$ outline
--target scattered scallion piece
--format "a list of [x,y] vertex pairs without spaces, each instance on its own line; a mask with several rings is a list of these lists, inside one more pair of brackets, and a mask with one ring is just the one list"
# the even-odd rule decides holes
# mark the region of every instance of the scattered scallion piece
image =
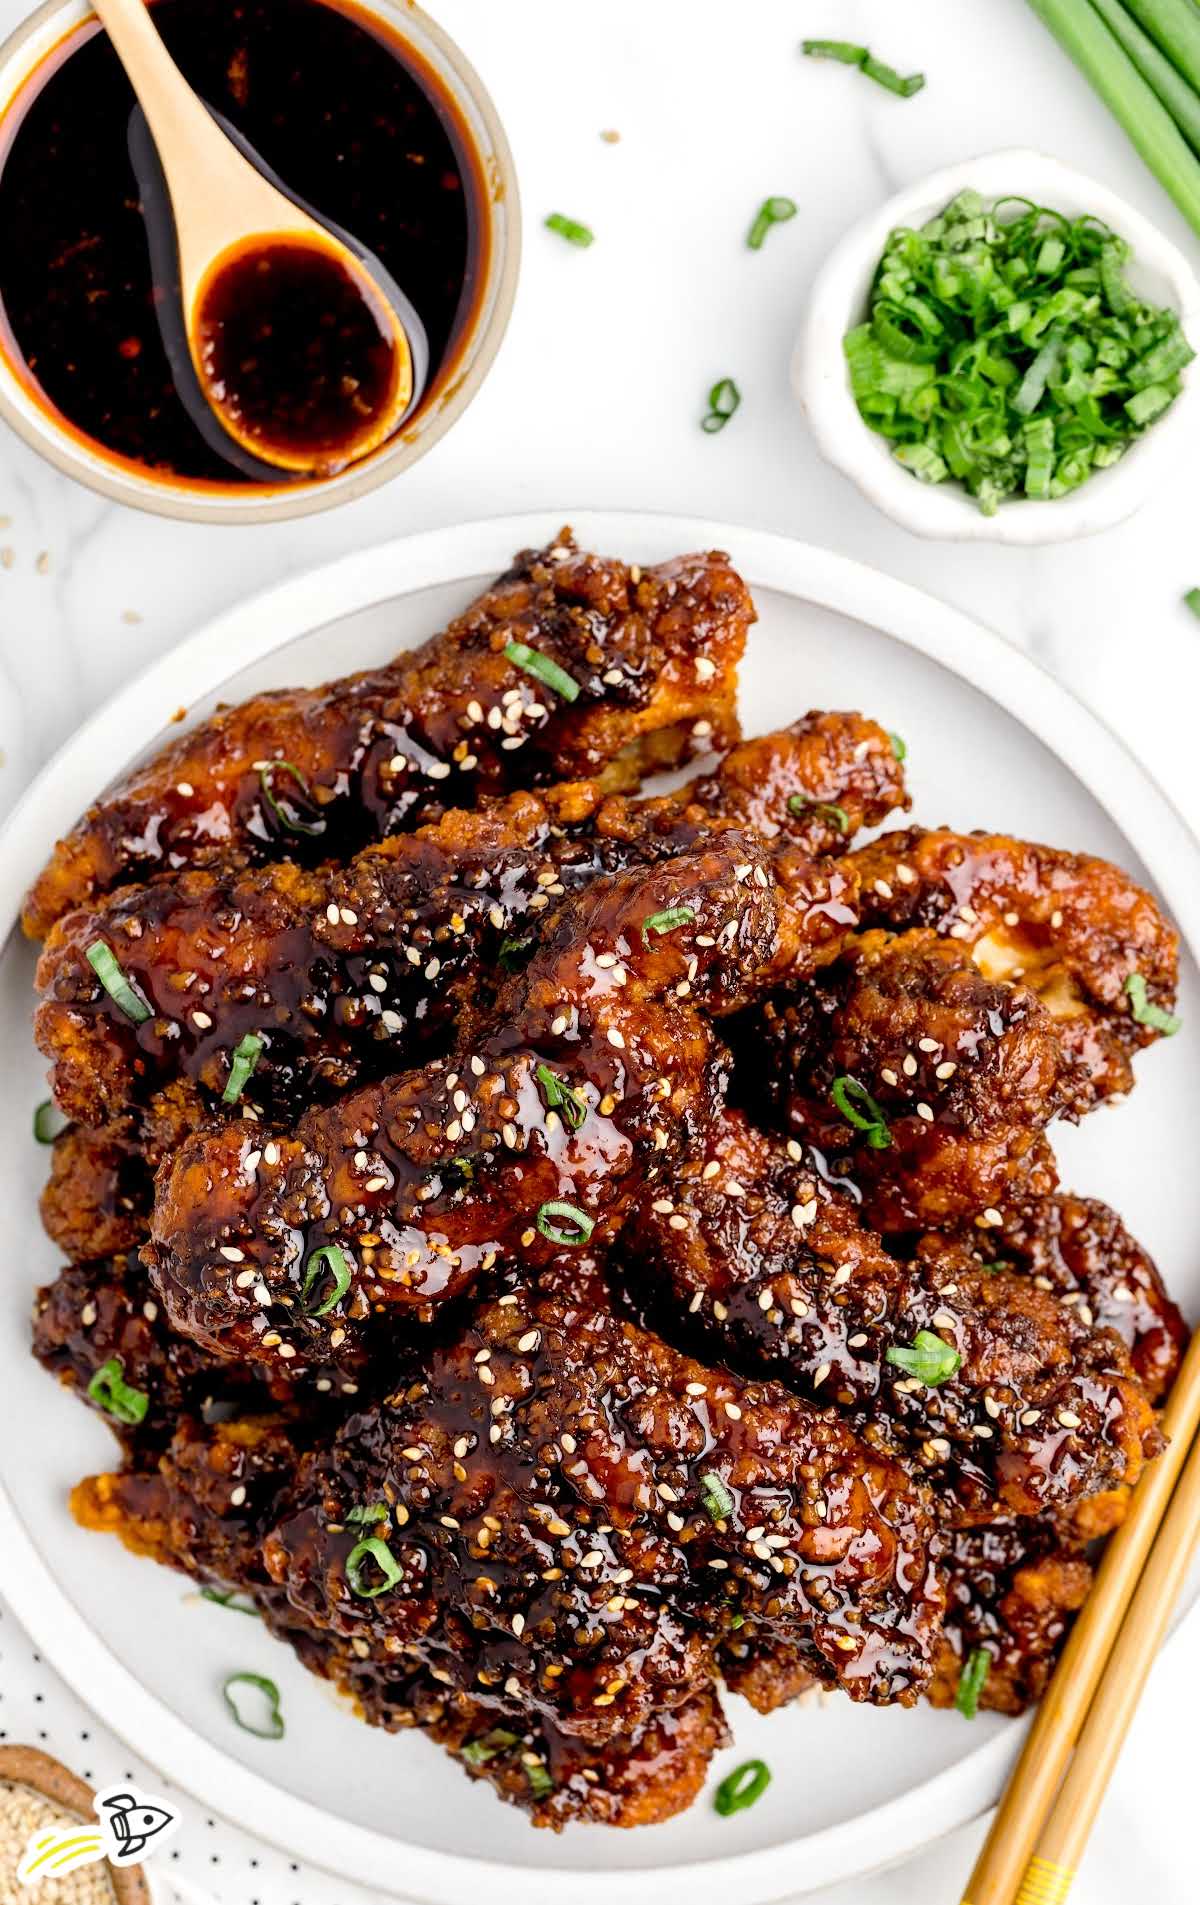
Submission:
[[222,1592],[209,1587],[203,1587],[200,1591],[201,1598],[225,1609],[254,1618],[260,1618],[259,1610],[254,1606],[239,1600],[233,1590]]
[[39,1104],[34,1113],[32,1127],[35,1140],[42,1145],[51,1145],[65,1128],[69,1122],[52,1100],[48,1099]]
[[1200,587],[1193,587],[1187,591],[1183,599],[1185,604],[1193,614],[1200,618]]
[[575,246],[586,248],[594,242],[594,234],[589,227],[560,213],[555,212],[548,215],[544,222],[546,228],[556,233]]
[[505,657],[521,670],[536,678],[560,695],[562,699],[570,703],[575,701],[580,693],[580,684],[557,663],[537,650],[521,642],[509,642],[503,650]]
[[897,1345],[889,1347],[886,1353],[886,1362],[903,1370],[906,1374],[924,1385],[935,1387],[948,1380],[957,1373],[962,1364],[962,1355],[939,1336],[929,1331],[919,1329],[911,1346]]
[[893,755],[897,762],[903,763],[907,756],[908,751],[906,741],[897,733],[893,732],[888,735]]
[[[352,1593],[358,1598],[375,1599],[390,1589],[403,1579],[403,1572],[384,1540],[377,1537],[368,1537],[358,1542],[347,1555],[345,1563],[345,1576]],[[372,1585],[368,1582],[368,1562],[374,1562],[382,1577]]]
[[554,1790],[554,1781],[547,1767],[541,1762],[526,1763],[525,1770],[531,1792],[537,1798],[543,1797]]
[[866,426],[889,442],[895,459],[923,482],[962,484],[986,515],[1007,499],[1053,500],[1077,488],[1096,471],[1110,466],[1175,399],[1183,370],[1195,355],[1174,311],[1143,303],[1125,277],[1130,248],[1096,217],[1065,215],[1015,196],[989,203],[967,190],[919,229],[896,228],[889,236],[871,288],[866,320],[846,334],[844,347],[852,394]]
[[735,413],[741,403],[741,394],[735,382],[730,378],[724,378],[713,384],[708,395],[708,412],[701,420],[701,428],[707,433],[719,432]]
[[757,250],[761,248],[769,231],[774,224],[788,221],[796,216],[798,208],[794,200],[784,196],[773,196],[765,199],[756,214],[747,236],[747,247]]
[[136,1426],[144,1420],[148,1409],[149,1397],[147,1393],[124,1383],[124,1361],[118,1357],[112,1357],[97,1369],[88,1383],[87,1392],[88,1398],[116,1420],[127,1426]]
[[695,922],[696,914],[688,905],[666,909],[646,917],[641,930],[644,945],[649,945],[651,934],[666,935],[681,926]]
[[713,1471],[703,1471],[700,1476],[700,1493],[705,1511],[714,1522],[726,1520],[733,1512],[735,1504],[733,1496],[722,1478]]
[[522,962],[521,954],[528,955],[535,943],[533,934],[522,937],[506,937],[501,941],[497,954],[497,961],[504,970],[509,971],[517,970]]
[[992,1662],[991,1654],[986,1648],[976,1647],[969,1654],[961,1670],[955,1698],[955,1706],[959,1713],[970,1720],[976,1717],[980,1698],[989,1675]]
[[1130,1000],[1130,1012],[1135,1021],[1166,1036],[1174,1036],[1181,1028],[1182,1020],[1150,1000],[1145,979],[1141,973],[1136,972],[1128,976],[1125,985],[1125,990]]
[[576,1206],[564,1200],[552,1200],[541,1204],[536,1216],[536,1227],[550,1241],[564,1246],[575,1247],[586,1243],[595,1228],[594,1220]]
[[319,817],[311,822],[301,818],[292,804],[277,792],[274,783],[276,775],[290,778],[305,799],[312,803],[313,797],[309,782],[299,768],[288,760],[263,760],[256,763],[259,774],[262,797],[278,824],[286,831],[313,838],[320,837],[325,831],[325,821]]
[[788,812],[801,818],[810,811],[818,818],[836,827],[843,836],[850,832],[850,819],[845,809],[838,805],[813,799],[798,795],[793,795],[787,800]]
[[541,1089],[547,1108],[559,1111],[569,1129],[578,1130],[586,1118],[588,1108],[569,1087],[545,1064],[539,1064],[535,1069],[535,1078]]
[[345,1518],[346,1524],[358,1524],[375,1525],[382,1521],[390,1518],[390,1509],[385,1502],[373,1502],[366,1504],[359,1504],[347,1511]]
[[[334,1308],[350,1287],[351,1273],[343,1252],[338,1245],[326,1245],[315,1250],[307,1261],[301,1292],[301,1304],[305,1314],[314,1319],[325,1316]],[[333,1281],[329,1292],[318,1305],[310,1308],[310,1299],[318,1279],[326,1269],[332,1277]]]
[[488,1763],[501,1752],[519,1744],[519,1736],[501,1728],[495,1728],[478,1738],[467,1743],[461,1750],[461,1757],[470,1766],[479,1767]]
[[[285,1727],[282,1715],[279,1690],[275,1682],[267,1677],[249,1672],[239,1672],[228,1677],[223,1684],[224,1700],[239,1728],[259,1738],[274,1741],[284,1737]],[[268,1704],[263,1724],[255,1725],[242,1715],[231,1689],[247,1685],[262,1695]]]
[[222,1094],[222,1103],[231,1104],[238,1101],[256,1066],[264,1048],[264,1041],[255,1034],[245,1034],[232,1051],[229,1076]]
[[891,1138],[885,1115],[875,1099],[860,1081],[849,1075],[843,1075],[836,1078],[829,1093],[838,1112],[856,1129],[865,1133],[870,1148],[883,1149],[890,1146]]
[[95,941],[86,949],[86,958],[104,989],[130,1020],[137,1025],[152,1017],[151,1008],[134,988],[122,970],[110,947],[104,941]]
[[756,1803],[770,1784],[771,1774],[765,1762],[760,1759],[752,1759],[737,1768],[720,1783],[714,1795],[714,1808],[719,1815],[727,1817]]
[[903,76],[893,68],[875,58],[866,47],[842,41],[809,39],[802,42],[802,51],[806,56],[828,59],[856,67],[868,77],[887,89],[903,97],[911,97],[925,86],[925,76],[919,73]]

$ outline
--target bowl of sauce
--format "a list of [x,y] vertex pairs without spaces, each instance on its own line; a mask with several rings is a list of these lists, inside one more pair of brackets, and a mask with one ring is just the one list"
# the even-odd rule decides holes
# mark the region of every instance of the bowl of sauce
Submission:
[[189,83],[290,194],[367,247],[413,303],[429,352],[417,398],[393,436],[354,461],[330,452],[317,476],[271,467],[250,455],[256,431],[305,444],[347,441],[346,419],[369,415],[392,371],[378,337],[362,333],[369,313],[279,246],[230,274],[211,310],[210,351],[238,371],[238,440],[204,424],[171,346],[170,301],[178,298],[174,242],[165,196],[147,176],[130,84],[86,0],[50,0],[0,48],[0,414],[50,462],[111,498],[162,514],[203,521],[287,519],[361,495],[418,460],[466,408],[495,357],[513,305],[521,223],[514,169],[504,132],[479,77],[443,31],[409,0],[151,0],[155,23]]

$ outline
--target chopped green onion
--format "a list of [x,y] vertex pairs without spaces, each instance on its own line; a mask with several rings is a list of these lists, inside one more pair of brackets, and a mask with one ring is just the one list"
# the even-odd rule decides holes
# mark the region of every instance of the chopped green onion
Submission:
[[554,661],[537,650],[521,642],[509,642],[503,650],[505,657],[521,670],[536,678],[557,693],[568,703],[574,702],[581,692],[580,685],[571,675]]
[[[241,1672],[229,1676],[222,1685],[224,1700],[239,1728],[259,1738],[274,1741],[284,1737],[285,1729],[281,1708],[279,1689],[274,1681],[264,1676],[248,1672]],[[250,1686],[263,1695],[268,1704],[264,1725],[255,1725],[243,1717],[230,1689],[241,1685]]]
[[976,1717],[980,1699],[991,1669],[992,1658],[988,1648],[976,1647],[969,1654],[961,1670],[955,1698],[955,1706],[959,1713],[970,1720]]
[[709,412],[701,419],[701,428],[707,433],[714,433],[722,429],[740,406],[741,394],[735,382],[728,377],[720,380],[711,387],[708,397]]
[[517,970],[522,962],[518,956],[523,953],[528,955],[535,943],[534,935],[528,935],[524,937],[507,937],[502,940],[497,953],[497,961],[504,970],[509,971]]
[[264,1041],[255,1034],[245,1034],[233,1049],[229,1076],[222,1095],[222,1102],[229,1104],[235,1103],[240,1097],[256,1066],[264,1048]]
[[703,1471],[700,1476],[700,1491],[705,1511],[714,1522],[726,1521],[733,1512],[735,1506],[734,1497],[721,1477],[712,1471]]
[[747,247],[757,250],[761,248],[770,229],[776,223],[785,222],[796,216],[798,207],[790,197],[774,196],[765,199],[756,214],[747,237]]
[[907,744],[898,733],[893,732],[888,735],[893,755],[897,762],[903,763],[907,756]]
[[259,1609],[251,1604],[247,1604],[237,1599],[235,1589],[224,1592],[208,1587],[203,1587],[200,1591],[201,1598],[228,1610],[254,1618],[260,1618]]
[[[575,1247],[587,1242],[595,1227],[594,1221],[575,1205],[563,1200],[553,1200],[542,1204],[536,1215],[536,1225],[541,1234],[554,1243]],[[567,1228],[555,1223],[555,1219],[565,1220]]]
[[963,1359],[961,1354],[939,1336],[929,1331],[919,1329],[911,1346],[902,1345],[889,1347],[886,1353],[886,1361],[904,1371],[907,1375],[928,1386],[937,1386],[953,1377],[961,1367]]
[[925,86],[924,74],[901,75],[893,68],[876,59],[866,47],[842,41],[812,39],[802,42],[802,51],[805,55],[833,60],[859,68],[864,74],[889,90],[903,97],[911,97]]
[[[336,1245],[326,1245],[314,1251],[307,1261],[301,1292],[301,1306],[305,1314],[314,1319],[325,1316],[337,1305],[350,1287],[351,1273],[342,1249]],[[329,1294],[315,1307],[309,1307],[310,1294],[318,1278],[327,1267],[334,1280]]]
[[643,943],[649,946],[650,934],[665,935],[684,925],[695,923],[696,915],[693,909],[686,905],[662,910],[645,918],[641,931]]
[[32,1129],[35,1140],[42,1145],[52,1144],[60,1133],[66,1129],[69,1122],[52,1100],[48,1099],[39,1104],[34,1113]]
[[461,1757],[469,1766],[478,1767],[486,1764],[501,1752],[519,1744],[519,1736],[501,1728],[493,1728],[487,1733],[467,1743],[461,1750]]
[[[403,1579],[403,1571],[395,1559],[385,1541],[377,1537],[368,1537],[358,1542],[347,1555],[345,1563],[346,1580],[353,1594],[359,1598],[375,1599],[393,1587]],[[383,1577],[373,1586],[368,1584],[366,1569],[369,1561],[373,1561]]]
[[540,1798],[554,1790],[554,1782],[546,1766],[539,1761],[524,1765],[531,1792],[534,1796]]
[[590,246],[594,241],[594,234],[589,227],[562,214],[555,212],[547,216],[544,222],[546,228],[558,234],[572,244],[584,248]]
[[140,1024],[152,1017],[151,1009],[125,976],[112,950],[102,941],[95,941],[86,949],[86,958],[104,989],[131,1021]]
[[858,1080],[847,1074],[836,1078],[831,1089],[830,1096],[839,1113],[856,1129],[865,1133],[871,1149],[886,1149],[891,1143],[890,1133],[884,1113],[874,1098]]
[[344,1518],[347,1524],[364,1524],[373,1525],[390,1518],[390,1508],[385,1502],[371,1502],[373,1503],[356,1505],[347,1512]]
[[115,1357],[108,1360],[96,1370],[87,1386],[88,1398],[116,1420],[127,1426],[136,1426],[144,1420],[148,1409],[149,1397],[147,1393],[124,1383],[124,1362],[120,1357]]
[[845,809],[838,805],[798,795],[794,795],[788,798],[787,806],[790,813],[799,817],[810,811],[818,818],[836,827],[843,836],[850,832],[850,819]]
[[1200,587],[1192,587],[1185,595],[1183,599],[1185,604],[1195,616],[1200,617]]
[[1166,1036],[1174,1036],[1181,1028],[1183,1020],[1149,1000],[1145,977],[1136,971],[1128,977],[1125,984],[1125,990],[1129,997],[1131,1014],[1135,1021]]
[[535,1078],[542,1090],[547,1108],[561,1112],[565,1123],[572,1130],[578,1130],[586,1118],[588,1108],[569,1087],[545,1064],[539,1064],[535,1069]]
[[319,818],[310,823],[300,819],[290,805],[285,805],[274,789],[272,782],[275,775],[281,773],[291,778],[305,799],[312,803],[313,797],[309,783],[299,768],[288,760],[263,760],[255,764],[258,768],[262,796],[278,824],[285,830],[309,837],[320,837],[325,831],[325,821]]
[[721,1782],[714,1795],[714,1808],[719,1815],[727,1817],[756,1803],[768,1787],[771,1777],[768,1767],[761,1759],[752,1759],[737,1768]]

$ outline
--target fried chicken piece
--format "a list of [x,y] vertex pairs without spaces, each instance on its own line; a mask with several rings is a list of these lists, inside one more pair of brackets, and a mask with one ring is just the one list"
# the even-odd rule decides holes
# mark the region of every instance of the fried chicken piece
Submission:
[[[922,929],[893,936],[877,929],[850,940],[842,957],[802,993],[769,1003],[750,1023],[743,1045],[755,1081],[794,1137],[820,1148],[835,1175],[852,1177],[861,1192],[867,1222],[884,1233],[977,1222],[987,1223],[1015,1197],[1052,1189],[1057,1176],[1041,1131],[1068,1101],[1062,1052],[1050,1013],[1029,987],[985,980],[958,943]],[[763,1066],[760,1047],[765,1036],[770,1057]]]
[[804,1656],[786,1645],[764,1643],[756,1629],[745,1626],[723,1643],[719,1654],[722,1676],[729,1689],[747,1700],[756,1711],[766,1714],[820,1690],[821,1682],[813,1673]]
[[519,1259],[533,1269],[575,1238],[599,1248],[618,1230],[638,1186],[667,1174],[680,1149],[707,1121],[724,1081],[709,1017],[743,1004],[786,972],[801,976],[834,951],[854,910],[839,865],[784,852],[770,862],[763,846],[744,834],[725,834],[689,854],[594,881],[557,911],[525,969],[506,978],[490,1020],[451,1059],[400,1075],[307,1114],[290,1134],[259,1123],[234,1123],[190,1138],[160,1176],[148,1260],[174,1326],[217,1354],[301,1368],[360,1348],[375,1316],[402,1309],[426,1316],[494,1266]]
[[[445,631],[384,667],[326,685],[264,694],[215,715],[135,769],[93,806],[57,849],[26,901],[24,924],[31,937],[44,937],[55,920],[125,881],[183,867],[235,848],[254,858],[343,856],[373,838],[417,824],[453,790],[454,806],[519,787],[577,777],[598,778],[613,790],[637,784],[643,773],[680,763],[699,747],[736,741],[736,670],[754,612],[747,588],[722,554],[690,555],[644,570],[581,552],[566,531],[547,550],[527,552]],[[528,650],[570,678],[569,696],[528,670]]]
[[624,1237],[636,1266],[624,1272],[630,1287],[657,1294],[646,1315],[685,1313],[701,1344],[736,1368],[777,1377],[818,1404],[837,1406],[865,1436],[898,1448],[933,1477],[947,1512],[961,1523],[991,1520],[999,1510],[1030,1515],[1136,1478],[1146,1457],[1159,1447],[1151,1407],[1117,1337],[1093,1326],[1026,1277],[988,1272],[952,1244],[903,1264],[860,1224],[853,1201],[827,1185],[797,1142],[780,1148],[736,1113],[726,1112],[660,1190],[648,1190]]
[[124,1114],[101,1126],[70,1126],[55,1139],[51,1159],[51,1176],[41,1196],[41,1217],[46,1232],[72,1262],[87,1262],[137,1251],[147,1241],[155,1171],[164,1158],[205,1121],[205,1108],[196,1089],[187,1081],[175,1080],[155,1093],[137,1114]]
[[956,1534],[945,1564],[949,1594],[943,1641],[927,1699],[936,1707],[954,1706],[964,1665],[976,1649],[984,1649],[990,1662],[979,1699],[980,1708],[1016,1716],[1042,1696],[1074,1616],[1087,1597],[1094,1571],[1079,1547],[1063,1542],[1050,1517],[1033,1520],[999,1520],[992,1525]]
[[524,1710],[591,1744],[632,1735],[655,1715],[682,1705],[713,1675],[713,1649],[739,1615],[803,1653],[814,1675],[862,1700],[911,1702],[923,1684],[939,1618],[932,1497],[894,1461],[862,1444],[848,1428],[770,1382],[746,1383],[680,1354],[614,1311],[595,1272],[574,1260],[541,1287],[517,1286],[480,1307],[457,1339],[428,1353],[420,1379],[360,1416],[303,1465],[293,1501],[264,1545],[267,1568],[301,1616],[379,1657],[406,1647],[464,1691],[495,1689]]
[[1100,1101],[1133,1088],[1132,1054],[1159,1036],[1158,1030],[1136,1018],[1128,981],[1140,975],[1150,1005],[1170,1013],[1177,985],[1178,939],[1153,898],[1119,869],[1103,860],[995,835],[912,828],[887,834],[851,855],[860,876],[866,921],[896,930],[925,925],[961,943],[989,981],[1019,981],[1036,991],[1053,1017],[1060,1042],[1073,1062],[1069,1114],[1078,1116]]
[[[1171,1386],[1190,1335],[1186,1323],[1166,1290],[1153,1259],[1131,1235],[1115,1211],[1099,1201],[1062,1193],[1005,1209],[1003,1225],[972,1247],[1033,1278],[1077,1311],[1082,1321],[1113,1330],[1127,1346],[1134,1368],[1152,1401],[1161,1401]],[[944,1248],[943,1239],[932,1239],[927,1246],[933,1252]]]

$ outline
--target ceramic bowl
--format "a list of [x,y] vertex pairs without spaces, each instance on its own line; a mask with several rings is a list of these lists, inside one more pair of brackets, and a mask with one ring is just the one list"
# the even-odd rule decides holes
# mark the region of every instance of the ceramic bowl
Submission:
[[[224,486],[170,479],[107,455],[63,419],[38,389],[0,324],[0,415],[52,465],[109,498],[164,516],[207,522],[271,522],[315,513],[363,495],[417,462],[463,413],[483,382],[504,335],[514,299],[520,251],[520,208],[515,169],[505,133],[482,81],[454,42],[411,0],[354,0],[345,10],[359,15],[384,38],[409,44],[454,101],[478,158],[487,190],[488,229],[480,260],[481,282],[473,312],[441,372],[435,389],[413,421],[379,449],[336,476],[325,480]],[[10,129],[9,113],[20,110],[28,81],[69,35],[94,15],[86,0],[47,0],[0,47],[0,163]]]
[[1011,149],[984,155],[938,171],[902,191],[858,222],[835,248],[817,275],[793,355],[792,384],[823,456],[891,518],[913,533],[933,538],[1028,546],[1060,542],[1096,533],[1129,518],[1181,464],[1188,441],[1196,442],[1200,376],[1185,372],[1182,392],[1168,412],[1131,445],[1119,462],[1095,474],[1075,492],[1052,500],[1015,499],[986,517],[965,490],[951,480],[938,485],[923,484],[895,461],[887,441],[864,425],[852,395],[843,349],[844,335],[865,317],[870,287],[888,235],[897,226],[920,227],[962,191],[974,188],[987,200],[1016,194],[1071,216],[1091,213],[1112,227],[1133,248],[1129,279],[1145,298],[1178,311],[1190,342],[1200,348],[1200,282],[1181,252],[1132,205],[1097,180],[1035,150]]

